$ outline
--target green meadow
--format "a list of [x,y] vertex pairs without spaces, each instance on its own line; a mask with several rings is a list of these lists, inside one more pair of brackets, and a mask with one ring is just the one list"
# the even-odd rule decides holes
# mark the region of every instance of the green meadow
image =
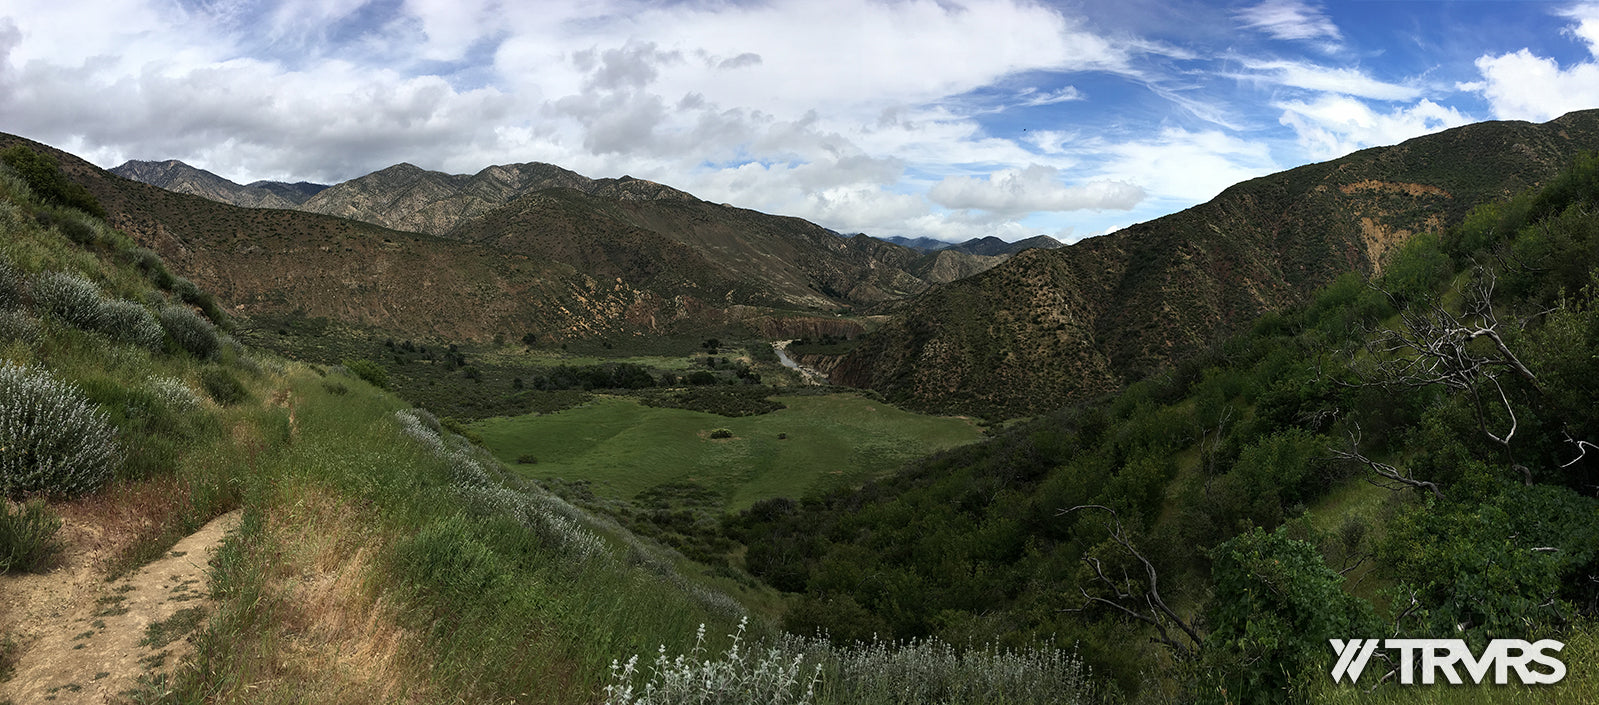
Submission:
[[[646,488],[669,482],[693,482],[722,494],[730,510],[742,509],[761,499],[780,496],[798,497],[812,490],[860,482],[897,469],[906,462],[937,451],[978,440],[982,435],[973,420],[915,414],[854,394],[775,397],[788,408],[762,415],[731,418],[702,412],[644,406],[629,398],[601,396],[589,403],[557,413],[486,419],[470,426],[500,460],[534,478],[590,481],[597,493],[630,499]],[[717,428],[733,432],[731,438],[711,438]],[[517,463],[530,455],[536,463]]]

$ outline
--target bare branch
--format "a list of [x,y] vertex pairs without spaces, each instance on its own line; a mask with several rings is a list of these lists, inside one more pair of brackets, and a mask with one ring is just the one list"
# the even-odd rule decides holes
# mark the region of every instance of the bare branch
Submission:
[[[1098,580],[1109,588],[1116,599],[1112,600],[1091,595],[1082,587],[1080,591],[1089,602],[1108,605],[1127,615],[1154,626],[1160,636],[1154,641],[1167,645],[1180,657],[1186,659],[1195,658],[1204,641],[1197,631],[1174,611],[1160,595],[1157,572],[1152,563],[1135,547],[1127,536],[1114,509],[1101,505],[1080,505],[1059,511],[1056,515],[1063,515],[1086,509],[1100,509],[1110,514],[1111,520],[1105,524],[1111,539],[1136,560],[1144,568],[1147,582],[1142,594],[1132,594],[1132,580],[1124,575],[1122,586],[1106,576],[1099,559],[1085,555],[1082,560],[1092,568]],[[1175,625],[1187,638],[1192,646],[1183,644],[1173,637],[1168,629],[1168,625]],[[1134,609],[1122,604],[1121,600],[1142,600],[1143,609]],[[1129,590],[1121,589],[1124,584]]]
[[1357,425],[1355,430],[1350,432],[1349,450],[1329,448],[1330,452],[1337,458],[1353,461],[1365,465],[1382,480],[1370,480],[1373,484],[1390,489],[1399,489],[1403,487],[1428,490],[1440,501],[1444,500],[1443,494],[1436,483],[1415,478],[1408,473],[1400,470],[1394,466],[1378,462],[1363,455],[1358,449],[1359,438]]
[[1561,465],[1562,468],[1570,467],[1585,458],[1589,449],[1599,450],[1599,446],[1584,440],[1576,439],[1572,438],[1568,432],[1563,432],[1567,442],[1575,445],[1578,452],[1578,456]]
[[[1401,310],[1399,328],[1379,331],[1366,346],[1373,361],[1360,386],[1419,388],[1440,386],[1469,395],[1480,433],[1502,447],[1511,465],[1522,472],[1524,482],[1531,483],[1531,471],[1515,463],[1512,444],[1519,429],[1519,418],[1510,394],[1500,376],[1511,373],[1540,395],[1544,394],[1539,379],[1508,346],[1502,333],[1503,324],[1494,309],[1493,294],[1497,281],[1493,271],[1478,267],[1475,274],[1460,290],[1462,301],[1458,314],[1433,301],[1415,303]],[[1416,487],[1403,473],[1384,471],[1392,467],[1373,464],[1362,456],[1341,455],[1368,464],[1379,476]],[[1488,341],[1492,346],[1472,345],[1479,339]],[[1528,319],[1523,319],[1515,325],[1524,326]]]

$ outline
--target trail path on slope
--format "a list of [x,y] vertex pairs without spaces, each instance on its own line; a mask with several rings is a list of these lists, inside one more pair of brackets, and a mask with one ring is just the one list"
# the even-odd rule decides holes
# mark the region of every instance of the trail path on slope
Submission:
[[67,521],[59,535],[66,544],[61,565],[45,574],[0,576],[0,639],[9,634],[21,649],[12,678],[0,683],[0,703],[102,703],[118,701],[119,695],[137,686],[139,677],[168,673],[192,648],[184,637],[205,622],[212,609],[205,586],[208,564],[227,532],[239,523],[241,510],[214,519],[195,533],[178,542],[165,556],[114,582],[106,582],[101,571],[105,550],[96,550],[97,527]]

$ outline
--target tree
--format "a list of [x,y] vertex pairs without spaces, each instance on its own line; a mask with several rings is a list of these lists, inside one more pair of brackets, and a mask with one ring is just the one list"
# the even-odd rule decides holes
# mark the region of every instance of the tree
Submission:
[[1319,667],[1329,656],[1328,640],[1377,636],[1378,624],[1369,604],[1342,591],[1343,577],[1326,565],[1314,545],[1288,537],[1282,528],[1272,533],[1256,528],[1219,545],[1211,553],[1215,593],[1205,613],[1211,629],[1203,654],[1207,673],[1221,682],[1226,691],[1245,702],[1276,702],[1288,700],[1309,675],[1323,677],[1327,669]]

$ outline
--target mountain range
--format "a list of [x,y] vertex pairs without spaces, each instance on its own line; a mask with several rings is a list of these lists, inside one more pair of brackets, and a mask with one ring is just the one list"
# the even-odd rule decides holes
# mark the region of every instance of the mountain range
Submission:
[[1026,250],[990,271],[936,288],[899,309],[889,321],[841,358],[824,363],[837,381],[881,391],[891,400],[923,410],[1009,416],[1036,414],[1116,390],[1164,366],[1193,355],[1262,313],[1296,303],[1344,272],[1373,273],[1381,268],[1386,253],[1415,233],[1439,230],[1460,220],[1476,205],[1516,193],[1551,178],[1582,152],[1599,149],[1599,110],[1574,112],[1547,123],[1491,122],[1474,124],[1243,182],[1200,206],[1062,248]]
[[633,337],[740,327],[770,337],[799,337],[843,313],[879,313],[876,329],[843,354],[809,359],[841,383],[880,391],[893,401],[922,410],[1004,417],[1033,414],[1104,394],[1200,351],[1261,313],[1294,304],[1344,272],[1376,273],[1388,252],[1414,234],[1446,228],[1479,204],[1539,184],[1599,142],[1599,111],[1582,111],[1540,125],[1522,122],[1479,123],[1239,183],[1203,205],[1065,247],[1046,237],[1009,245],[991,237],[958,244],[845,236],[803,220],[710,203],[668,186],[635,178],[592,179],[550,164],[495,165],[472,175],[450,175],[402,163],[334,186],[258,182],[244,187],[180,162],[130,162],[109,173],[58,151],[63,167],[104,203],[113,221],[246,314],[321,316],[409,336],[455,339]]
[[985,256],[1012,255],[1027,249],[1039,248],[1052,249],[1065,246],[1065,244],[1047,235],[1039,235],[1014,242],[1008,242],[993,236],[974,238],[958,243],[952,243],[927,237],[908,238],[901,236],[890,236],[879,238],[888,242],[924,251],[940,251],[947,250]]
[[[709,203],[675,189],[638,178],[591,179],[548,164],[492,166],[474,175],[448,175],[402,164],[330,187],[260,182],[244,187],[178,162],[133,162],[118,168],[124,179],[63,152],[5,135],[0,146],[22,143],[51,154],[107,207],[112,222],[167,258],[184,274],[203,283],[246,315],[320,316],[408,336],[469,340],[534,337],[558,340],[705,331],[746,321],[781,334],[784,321],[890,303],[992,266],[1005,258],[913,250],[863,236],[846,237],[802,220]],[[248,204],[289,204],[292,208],[232,205],[227,198]]]

